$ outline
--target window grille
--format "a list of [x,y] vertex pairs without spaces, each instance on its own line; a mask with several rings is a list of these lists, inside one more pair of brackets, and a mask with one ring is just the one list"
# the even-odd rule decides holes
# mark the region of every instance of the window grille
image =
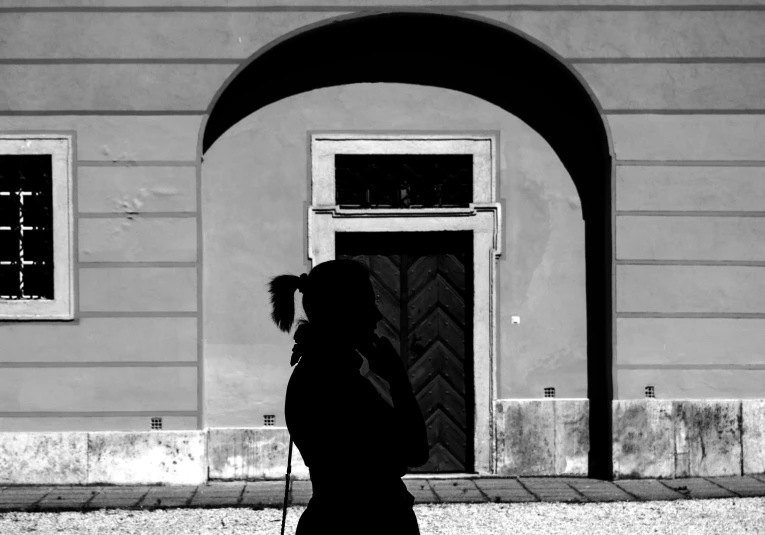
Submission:
[[52,155],[31,154],[27,155],[0,155],[0,299],[15,300],[50,300],[54,298],[52,182]]
[[264,425],[267,426],[274,426],[275,424],[275,415],[264,415]]
[[645,397],[648,398],[653,398],[655,397],[654,386],[646,386],[645,389]]
[[152,417],[151,420],[151,430],[161,430],[162,428],[162,418],[160,417]]
[[555,396],[555,388],[553,387],[548,387],[544,388],[544,397],[547,398],[554,398]]
[[335,171],[336,203],[344,208],[417,208],[440,207],[466,207],[473,201],[473,154],[335,154]]

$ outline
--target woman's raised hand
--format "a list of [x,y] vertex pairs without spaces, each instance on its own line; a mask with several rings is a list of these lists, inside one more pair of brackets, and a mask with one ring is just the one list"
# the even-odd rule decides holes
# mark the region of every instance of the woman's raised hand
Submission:
[[375,334],[375,339],[373,343],[373,349],[367,357],[372,370],[385,379],[394,387],[399,386],[403,380],[408,382],[406,370],[400,357],[391,343],[386,337],[377,337]]

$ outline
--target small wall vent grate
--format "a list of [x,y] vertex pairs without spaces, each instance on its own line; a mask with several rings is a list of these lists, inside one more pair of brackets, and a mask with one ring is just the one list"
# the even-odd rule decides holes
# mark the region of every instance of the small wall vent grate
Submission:
[[555,388],[553,387],[548,387],[544,388],[544,397],[547,398],[554,398],[555,396]]
[[648,398],[655,398],[655,395],[654,386],[646,386],[645,389],[645,397]]
[[264,425],[267,426],[274,426],[275,424],[275,415],[264,415]]
[[151,430],[161,430],[162,428],[162,418],[160,417],[152,417],[151,420]]

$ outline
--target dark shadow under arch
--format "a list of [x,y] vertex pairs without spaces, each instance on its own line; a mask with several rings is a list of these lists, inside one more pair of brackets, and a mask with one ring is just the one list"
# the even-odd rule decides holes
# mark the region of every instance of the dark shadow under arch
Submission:
[[471,18],[427,13],[387,13],[336,20],[295,35],[264,51],[242,69],[214,102],[202,137],[203,153],[229,128],[256,110],[281,99],[318,88],[365,82],[405,83],[440,87],[464,92],[493,103],[524,121],[548,142],[572,177],[581,200],[585,226],[588,389],[590,404],[590,432],[589,477],[612,479],[611,401],[613,397],[612,368],[612,225],[611,206],[612,168],[608,136],[600,110],[587,89],[564,63],[542,48],[507,29]]

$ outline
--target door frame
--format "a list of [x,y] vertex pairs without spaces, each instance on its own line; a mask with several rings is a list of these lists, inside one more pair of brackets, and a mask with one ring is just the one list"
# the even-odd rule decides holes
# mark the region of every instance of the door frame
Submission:
[[[473,380],[475,398],[474,415],[474,469],[479,475],[496,473],[496,424],[494,411],[496,396],[497,312],[496,261],[501,254],[501,205],[496,202],[496,163],[497,133],[382,133],[314,132],[310,134],[311,203],[308,209],[308,257],[313,266],[335,258],[335,233],[340,232],[394,232],[473,231]],[[393,209],[342,209],[335,203],[335,179],[334,154],[382,154],[473,154],[473,202],[466,207],[454,208]]]

